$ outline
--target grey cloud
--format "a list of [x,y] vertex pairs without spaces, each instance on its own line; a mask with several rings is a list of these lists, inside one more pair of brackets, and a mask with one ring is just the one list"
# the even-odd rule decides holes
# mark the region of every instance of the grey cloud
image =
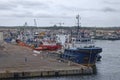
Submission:
[[109,0],[110,1],[103,1],[103,3],[108,4],[112,5],[110,4],[115,5],[119,5],[120,3],[119,1],[116,2],[115,0],[114,2]]
[[[1,15],[8,17],[38,17],[36,16],[41,17],[52,17],[52,16],[46,13],[46,14],[39,13],[42,11],[39,12],[38,10],[43,10],[44,12],[44,10],[49,8],[49,7],[48,3],[46,3],[37,1],[34,1],[30,0],[32,1],[28,0],[13,0],[8,2],[2,2],[1,0],[0,7],[0,11],[2,11],[4,13],[8,12],[8,14],[2,14],[1,12],[0,16]],[[39,14],[34,14],[37,9],[37,13]],[[49,2],[50,5],[52,3],[50,2]]]
[[117,12],[119,11],[113,8],[107,7],[105,7],[105,8],[101,10],[104,12]]
[[34,15],[32,13],[28,12],[24,12],[20,13],[14,13],[9,16],[18,17],[32,17]]
[[[11,2],[7,3],[6,4],[1,2],[0,5],[0,9],[8,10],[12,11],[6,16],[19,17],[33,17],[48,18],[59,18],[57,17],[62,18],[70,18],[72,14],[68,15],[68,13],[78,11],[86,12],[84,11],[93,12],[119,12],[119,10],[109,7],[99,8],[83,8],[77,7],[70,5],[71,6],[66,5],[58,4],[60,5],[50,6],[52,3],[52,2],[45,3],[45,2],[34,1],[30,0],[32,1],[28,0],[12,0],[14,1],[9,1]],[[49,9],[53,9],[52,8],[54,7],[53,11],[55,9],[56,11],[60,11],[61,12],[54,15],[54,11],[53,13],[52,10]],[[39,10],[38,12],[34,14],[34,13],[36,9]],[[48,13],[47,11],[49,10],[52,11]],[[17,7],[21,6],[23,7],[20,7],[20,9]],[[43,9],[43,13],[42,11]]]
[[70,7],[62,5],[61,7],[60,5],[61,9],[63,9],[69,11],[87,11],[92,12],[90,11],[101,12],[118,12],[120,11],[114,8],[109,7],[99,8],[82,8],[74,7]]
[[62,11],[62,9],[66,11],[99,11],[99,9],[91,8],[80,8],[72,6],[59,5],[59,7]]
[[16,0],[18,1],[13,1],[13,3],[23,7],[24,8],[29,8],[33,9],[36,8],[40,8],[44,9],[49,8],[49,5],[46,3],[35,1],[26,0],[22,1],[23,0]]
[[[12,0],[8,2],[1,1],[0,4],[0,11],[13,11],[11,12],[18,11],[25,11],[26,9],[26,11],[32,10],[33,11],[41,9],[42,10],[49,9],[49,4],[43,2],[35,1],[30,0],[32,1],[28,0]],[[28,10],[28,9],[29,9],[30,10]]]
[[48,14],[37,13],[39,14],[34,14],[31,12],[27,11],[25,12],[13,12],[2,16],[10,17],[14,17],[21,18],[26,17],[33,18],[37,17],[35,18],[51,18],[55,16]]
[[2,2],[1,0],[0,5],[0,10],[11,10],[16,7],[18,6],[9,2]]
[[71,16],[57,15],[58,14],[54,15],[49,13],[42,13],[32,14],[34,13],[27,11],[29,12],[16,12],[4,15],[2,16],[11,17],[24,18],[24,17],[33,18],[71,18]]
[[2,16],[7,17],[29,17],[33,15],[32,13],[26,12],[9,12],[9,14],[1,14]]

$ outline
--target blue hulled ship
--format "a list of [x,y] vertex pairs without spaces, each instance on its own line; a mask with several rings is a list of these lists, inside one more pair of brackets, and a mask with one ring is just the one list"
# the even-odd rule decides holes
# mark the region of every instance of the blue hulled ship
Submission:
[[72,61],[73,62],[85,65],[95,65],[96,61],[99,60],[100,60],[101,56],[98,54],[102,52],[102,48],[98,47],[95,47],[94,42],[91,38],[90,36],[85,36],[87,35],[84,31],[80,32],[82,31],[79,31],[79,14],[77,17],[78,23],[77,36],[75,38],[71,38],[71,47],[68,43],[69,47],[66,49],[65,49],[63,54],[61,54],[61,58]]

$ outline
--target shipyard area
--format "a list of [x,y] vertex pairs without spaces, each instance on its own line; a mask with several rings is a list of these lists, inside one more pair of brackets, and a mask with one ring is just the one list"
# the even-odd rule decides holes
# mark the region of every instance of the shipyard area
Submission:
[[0,3],[0,61],[0,80],[120,80],[120,22],[120,0],[62,0],[7,0],[1,0]]
[[73,32],[73,30],[71,30],[71,33],[64,33],[61,28],[60,31],[60,32],[56,30],[45,29],[44,31],[42,30],[40,31],[36,28],[28,28],[27,23],[22,27],[21,27],[14,31],[11,30],[5,31],[0,32],[0,51],[1,55],[0,62],[0,78],[20,78],[37,77],[56,76],[76,75],[83,75],[94,74],[97,72],[96,67],[96,62],[101,60],[101,56],[100,53],[102,52],[102,48],[98,46],[94,45],[94,41],[93,41],[89,32],[90,31],[84,30],[83,31],[79,25],[79,21],[80,17],[81,16],[77,15],[77,21],[78,23],[77,28],[75,28]]
[[76,74],[80,75],[87,74],[93,74],[93,69],[91,67],[87,66],[82,66],[84,65],[74,63],[66,60],[67,61],[63,60],[62,60],[54,54],[44,51],[38,54],[34,53],[32,49],[26,47],[22,47],[15,44],[11,44],[4,42],[0,48],[0,65],[1,63],[0,68],[0,78],[15,78],[22,77],[20,78],[31,77],[36,77],[53,76],[68,75],[72,75]]

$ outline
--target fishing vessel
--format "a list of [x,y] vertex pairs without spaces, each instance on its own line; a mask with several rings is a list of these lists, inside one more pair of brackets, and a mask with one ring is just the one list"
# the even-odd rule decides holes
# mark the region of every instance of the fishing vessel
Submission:
[[41,51],[46,51],[44,50],[52,51],[56,51],[62,48],[62,47],[61,43],[57,41],[57,39],[56,35],[52,35],[50,36],[45,38],[41,40],[41,42],[38,47],[34,48],[34,50]]
[[77,35],[76,37],[71,39],[71,45],[72,45],[71,47],[68,43],[69,47],[66,49],[65,49],[63,54],[61,54],[61,58],[71,61],[77,63],[85,65],[95,65],[95,64],[97,60],[98,59],[99,59],[102,57],[98,54],[102,52],[102,48],[100,47],[95,47],[94,42],[89,36],[85,36],[86,34],[84,31],[80,32],[82,31],[78,31],[80,30],[79,21],[79,15],[77,15],[78,26],[77,29]]

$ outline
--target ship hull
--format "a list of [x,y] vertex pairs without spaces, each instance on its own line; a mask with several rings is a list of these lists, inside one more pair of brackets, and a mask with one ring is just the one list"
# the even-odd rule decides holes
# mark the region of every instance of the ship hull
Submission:
[[46,50],[55,51],[61,49],[62,46],[60,45],[42,45],[38,47],[33,50],[42,51]]
[[96,47],[92,48],[84,48],[70,49],[65,49],[64,53],[62,55],[61,53],[61,58],[71,61],[77,63],[86,65],[89,64],[93,64],[94,65],[97,59],[97,55],[98,56],[101,51],[102,53],[102,48]]

